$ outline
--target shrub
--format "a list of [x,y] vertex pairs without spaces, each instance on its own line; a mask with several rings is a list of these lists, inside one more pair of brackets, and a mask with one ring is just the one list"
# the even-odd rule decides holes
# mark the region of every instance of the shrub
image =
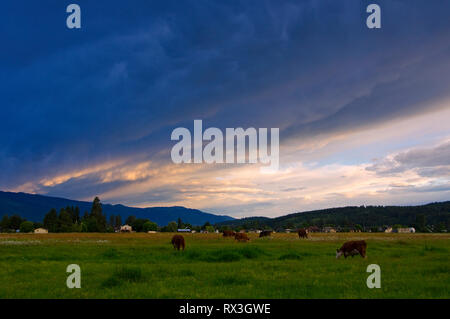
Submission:
[[34,223],[30,221],[25,221],[21,223],[19,228],[21,233],[28,233],[33,231],[34,229]]
[[156,223],[149,221],[148,221],[143,224],[143,229],[145,232],[152,231],[157,231],[158,227]]

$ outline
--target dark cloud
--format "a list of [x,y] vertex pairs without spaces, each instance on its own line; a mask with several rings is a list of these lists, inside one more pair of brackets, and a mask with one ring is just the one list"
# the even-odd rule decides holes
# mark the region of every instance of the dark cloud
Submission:
[[[2,7],[0,31],[5,50],[0,51],[0,94],[3,123],[0,128],[0,188],[7,188],[122,157],[142,157],[169,162],[170,132],[177,126],[192,126],[193,119],[204,119],[205,126],[228,127],[248,126],[261,127],[280,127],[281,143],[289,137],[332,133],[341,130],[351,130],[388,119],[427,111],[432,102],[447,98],[450,69],[448,1],[378,1],[383,9],[383,26],[381,30],[368,30],[365,26],[367,1],[205,1],[135,1],[80,1],[83,17],[81,30],[69,30],[64,27],[66,2],[40,1],[32,4],[22,1],[9,2]],[[97,180],[90,179],[66,182],[53,192],[71,192],[71,197],[79,197],[100,187]],[[112,184],[101,188],[108,190],[118,185]]]
[[135,206],[137,204],[142,205],[144,202],[146,206],[155,206],[150,203],[152,203],[160,205],[160,203],[173,203],[174,206],[180,201],[185,200],[184,192],[179,190],[176,186],[164,186],[158,187],[158,186],[153,188],[149,191],[144,192],[127,194],[123,196],[119,195],[114,197],[113,203],[118,203],[131,206]]
[[76,178],[72,178],[65,182],[52,186],[47,187],[43,186],[39,188],[38,193],[43,193],[49,196],[60,197],[66,197],[72,194],[77,194],[78,198],[90,198],[97,195],[102,194],[108,191],[131,184],[133,182],[126,181],[102,182],[100,178],[90,175]]

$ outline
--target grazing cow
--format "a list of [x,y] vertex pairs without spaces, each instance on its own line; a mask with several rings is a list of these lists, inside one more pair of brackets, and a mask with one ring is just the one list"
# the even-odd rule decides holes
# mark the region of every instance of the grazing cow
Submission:
[[299,238],[308,238],[308,230],[303,228],[302,228],[298,230],[298,234]]
[[348,255],[354,257],[352,256],[359,254],[364,258],[366,258],[366,250],[367,246],[366,241],[363,240],[359,241],[350,241],[343,244],[341,248],[336,250],[336,256],[337,260],[342,254],[346,259]]
[[174,235],[171,242],[174,248],[175,249],[180,250],[180,248],[185,249],[185,241],[183,236],[181,235]]
[[309,232],[307,233],[311,233],[320,232],[320,228],[316,226],[309,226],[306,230]]
[[240,242],[245,242],[250,240],[247,235],[248,234],[242,233],[236,233],[235,236],[235,240],[236,240]]
[[234,237],[236,233],[234,231],[228,230],[224,230],[223,233],[223,237]]
[[259,236],[260,238],[263,237],[270,237],[272,232],[273,231],[267,230],[265,231],[261,231]]

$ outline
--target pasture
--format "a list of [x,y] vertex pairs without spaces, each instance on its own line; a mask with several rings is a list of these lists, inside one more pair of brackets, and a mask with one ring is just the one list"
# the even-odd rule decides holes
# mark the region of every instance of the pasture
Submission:
[[[74,233],[70,234],[0,234],[0,298],[450,298],[450,234],[427,234],[341,233],[333,234],[313,233],[308,240],[298,238],[297,234],[274,234],[269,238],[258,238],[258,234],[249,234],[250,243],[237,242],[232,238],[223,238],[221,234],[183,234],[186,241],[186,251],[175,251],[170,243],[173,233],[148,234],[144,233],[118,234]],[[335,253],[345,240],[365,239],[367,243],[367,258],[356,257],[336,260]],[[66,284],[66,267],[70,264],[78,264],[81,268],[81,289],[67,289]],[[381,266],[381,289],[369,289],[366,285],[367,274],[366,266],[374,263]]]

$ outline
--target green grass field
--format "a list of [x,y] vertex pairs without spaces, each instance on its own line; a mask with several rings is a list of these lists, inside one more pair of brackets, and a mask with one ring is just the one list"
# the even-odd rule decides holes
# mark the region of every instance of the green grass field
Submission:
[[[359,233],[311,234],[311,239],[301,240],[294,234],[274,234],[272,238],[257,238],[257,234],[250,234],[250,243],[239,243],[229,238],[222,238],[220,234],[184,234],[187,246],[185,251],[175,251],[170,244],[171,233],[145,234],[78,234],[0,234],[0,298],[450,298],[450,234],[377,234]],[[364,238],[368,245],[366,259],[359,257],[335,260],[335,251],[344,241]],[[78,264],[81,268],[81,289],[68,289],[66,285],[66,267],[70,264]],[[367,274],[366,267],[370,264],[378,264],[381,268],[381,289],[369,289],[366,285]]]

